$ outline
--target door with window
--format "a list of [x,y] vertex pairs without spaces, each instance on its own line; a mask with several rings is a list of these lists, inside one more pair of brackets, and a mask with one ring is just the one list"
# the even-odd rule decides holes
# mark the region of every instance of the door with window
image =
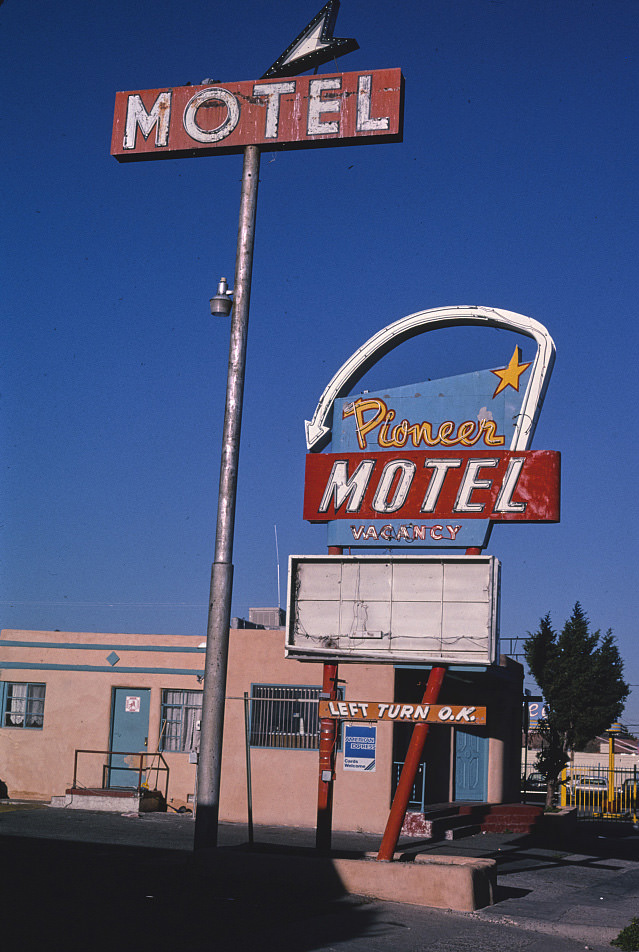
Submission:
[[146,688],[114,688],[112,698],[111,729],[110,750],[107,775],[107,785],[111,788],[137,788],[141,778],[143,783],[145,778],[144,771],[140,775],[140,767],[144,765],[144,758],[135,755],[146,753],[148,746],[150,700],[151,690]]
[[478,732],[467,731],[457,728],[455,732],[455,801],[486,801],[487,797],[488,762],[488,737],[482,736]]

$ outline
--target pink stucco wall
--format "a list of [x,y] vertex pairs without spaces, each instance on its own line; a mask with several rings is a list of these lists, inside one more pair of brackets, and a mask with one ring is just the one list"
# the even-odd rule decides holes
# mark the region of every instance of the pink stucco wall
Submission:
[[[162,689],[200,691],[205,656],[202,636],[136,635],[3,630],[0,634],[0,680],[47,683],[43,730],[0,727],[0,777],[7,785],[10,797],[47,800],[65,793],[72,781],[75,749],[108,750],[113,687],[151,689],[148,751],[158,751]],[[243,695],[254,684],[322,685],[322,665],[285,659],[283,630],[232,629],[230,637],[220,808],[220,819],[242,823],[247,819],[246,757]],[[318,752],[314,750],[252,748],[251,755],[254,823],[315,827],[317,806]],[[521,666],[503,658],[498,678],[486,683],[485,698],[472,703],[486,703],[490,713],[488,801],[517,800],[519,779],[519,720],[521,709]],[[335,829],[383,832],[391,798],[393,724],[378,722],[375,772],[344,771],[342,752],[337,753],[333,822]],[[393,701],[407,698],[395,698],[395,673],[392,665],[340,664],[339,678],[346,700]],[[194,798],[197,769],[186,753],[164,753],[169,769],[168,802],[176,807]],[[431,769],[440,772],[452,798],[453,770],[450,740],[443,744],[442,735],[432,749],[438,751]],[[80,784],[99,787],[101,758],[81,760]],[[107,657],[114,648],[121,659],[110,667]]]
[[[300,685],[322,685],[322,664],[284,659],[283,631],[236,630],[231,632],[227,689],[220,811],[223,818],[240,822],[246,820],[247,810],[244,734],[243,691],[249,691],[251,682]],[[317,810],[318,751],[292,750],[252,749],[251,758],[254,823],[274,824],[283,822],[306,827],[315,826]],[[333,822],[334,829],[383,831],[390,801],[392,746],[392,725],[379,723],[377,734],[376,771],[370,772],[343,771],[343,754],[337,753]],[[394,687],[393,666],[377,665],[340,664],[339,677],[347,700],[392,700]]]
[[[162,689],[199,690],[202,686],[196,677],[204,667],[204,651],[184,653],[203,644],[202,637],[4,630],[0,636],[0,678],[4,680],[47,683],[43,730],[0,728],[0,779],[6,781],[11,798],[48,800],[61,795],[72,785],[75,749],[108,750],[113,687],[151,688],[151,698],[148,751],[157,751]],[[255,683],[321,685],[322,665],[285,659],[283,630],[232,630],[230,639],[220,812],[222,820],[247,821],[246,766],[243,694]],[[318,751],[252,749],[253,822],[313,826],[316,820]],[[390,795],[391,725],[378,725],[377,770],[373,773],[344,772],[342,754],[338,754],[334,806],[334,828],[374,830],[382,829]],[[393,667],[348,664],[339,667],[346,699],[393,700]],[[163,753],[169,767],[169,802],[179,806],[195,794],[196,767],[185,753]],[[81,754],[79,780],[83,786],[100,786],[102,758]],[[106,659],[114,647],[121,660],[112,668]],[[192,675],[170,673],[175,668],[194,670]],[[141,669],[125,673],[124,667]]]
[[[151,689],[148,751],[156,752],[160,728],[161,689],[199,690],[201,686],[197,679],[204,663],[204,652],[183,652],[185,648],[196,648],[203,643],[202,637],[4,630],[0,634],[0,678],[6,681],[46,683],[44,726],[41,730],[0,727],[0,778],[7,784],[9,795],[15,799],[49,799],[63,794],[73,781],[75,749],[107,750],[109,745],[112,688]],[[182,802],[194,789],[196,766],[188,764],[188,754],[164,754],[170,768],[170,795]],[[79,760],[78,780],[84,786],[100,785],[102,757],[82,754]],[[114,648],[121,659],[114,667],[108,664],[107,657]],[[173,674],[175,668],[193,670],[193,674]],[[148,669],[159,669],[159,673],[149,673]],[[148,651],[149,646],[163,650]],[[127,673],[126,668],[139,669]]]

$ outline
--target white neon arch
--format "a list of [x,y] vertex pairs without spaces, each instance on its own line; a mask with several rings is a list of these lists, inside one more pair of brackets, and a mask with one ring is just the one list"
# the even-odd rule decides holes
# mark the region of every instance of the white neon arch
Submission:
[[449,326],[484,325],[510,330],[534,339],[537,344],[537,351],[510,447],[511,452],[526,450],[531,442],[547,388],[555,358],[555,345],[546,328],[533,319],[514,312],[479,306],[457,306],[431,309],[417,312],[400,319],[377,332],[348,359],[333,377],[320,398],[312,421],[306,421],[306,439],[308,451],[319,451],[331,432],[330,426],[326,425],[336,399],[346,396],[361,377],[377,362],[401,343],[427,331]]

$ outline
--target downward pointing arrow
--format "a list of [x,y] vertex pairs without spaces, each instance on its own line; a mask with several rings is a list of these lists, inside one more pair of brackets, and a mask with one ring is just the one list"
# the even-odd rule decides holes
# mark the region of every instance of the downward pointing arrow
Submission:
[[285,57],[282,65],[287,65],[317,50],[323,49],[331,45],[331,41],[323,41],[322,36],[324,29],[325,20],[322,20],[316,27],[303,34],[302,38],[288,55],[284,54]]
[[333,36],[340,0],[329,0],[313,19],[269,68],[262,78],[269,78],[277,76],[293,76],[323,64],[334,58],[359,48],[357,41],[352,38],[337,38]]

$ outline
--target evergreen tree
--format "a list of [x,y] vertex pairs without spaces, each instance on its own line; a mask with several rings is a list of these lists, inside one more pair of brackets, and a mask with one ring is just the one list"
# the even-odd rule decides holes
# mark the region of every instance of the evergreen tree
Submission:
[[548,780],[547,804],[552,803],[559,775],[568,760],[570,751],[583,746],[595,735],[604,731],[620,717],[630,688],[622,679],[623,664],[610,629],[601,639],[600,630],[590,633],[588,620],[578,601],[559,635],[552,627],[549,614],[542,618],[537,633],[529,633],[524,645],[524,653],[532,675],[542,691],[548,710],[545,720],[540,724],[543,746],[538,759],[539,770]]

